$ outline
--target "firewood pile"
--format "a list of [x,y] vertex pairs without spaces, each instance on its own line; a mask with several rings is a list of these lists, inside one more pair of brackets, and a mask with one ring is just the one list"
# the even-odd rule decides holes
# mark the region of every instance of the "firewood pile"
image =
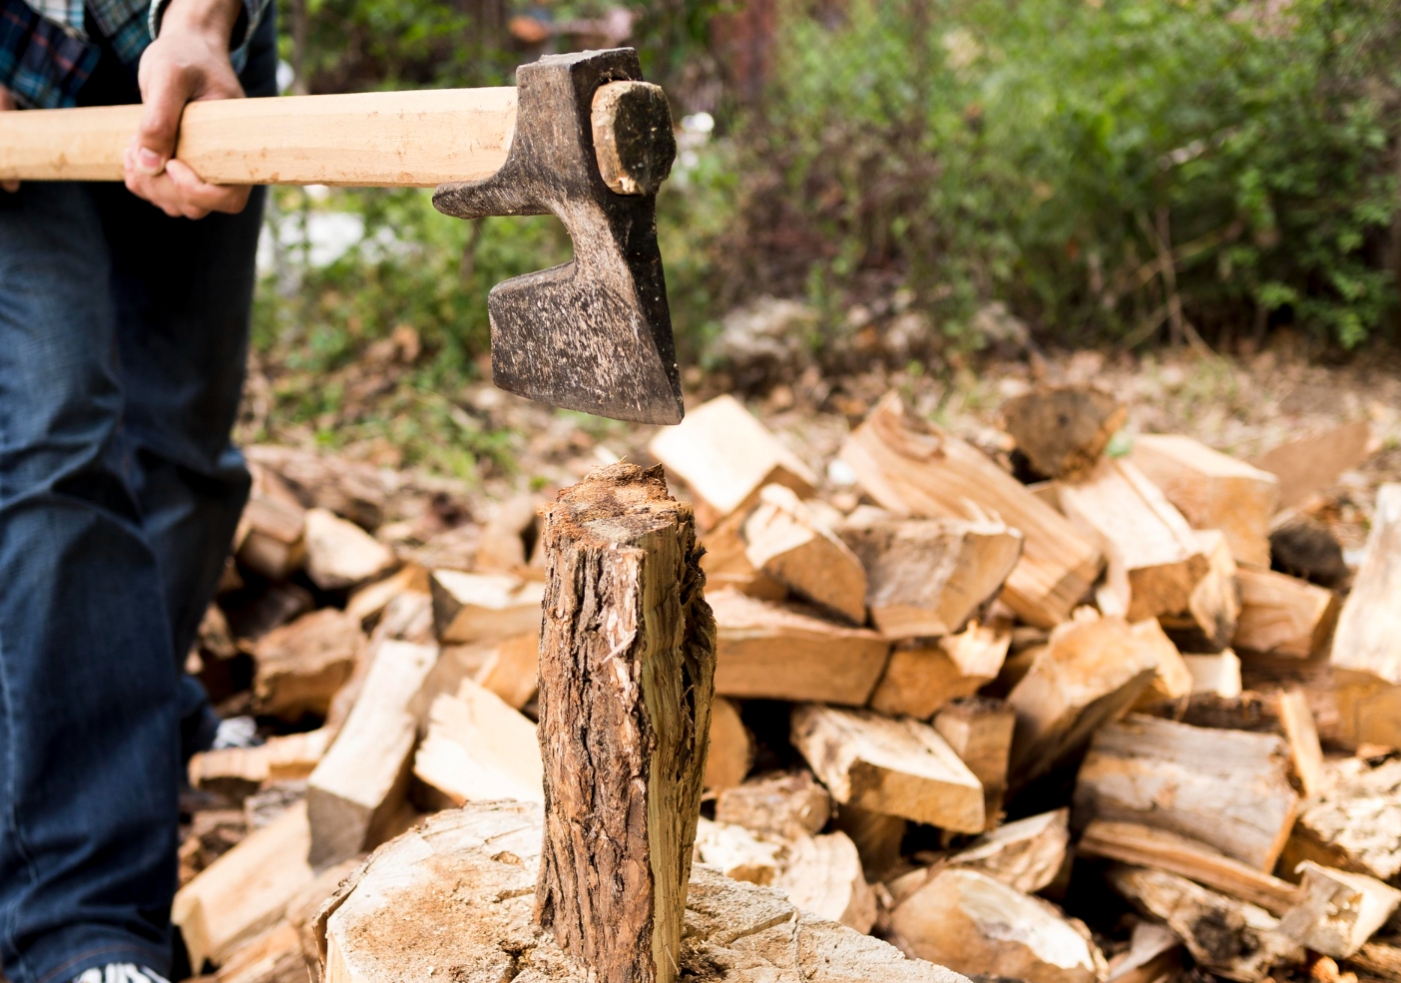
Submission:
[[[1303,438],[1248,464],[1178,434],[1119,438],[1126,410],[1103,391],[1071,386],[1038,388],[1004,405],[1005,444],[985,451],[918,417],[892,392],[868,414],[820,476],[729,396],[707,402],[649,444],[677,495],[692,499],[716,634],[715,690],[691,892],[707,903],[687,913],[687,930],[741,951],[749,932],[722,923],[761,915],[724,892],[736,881],[781,891],[795,937],[836,954],[820,970],[747,976],[729,966],[706,979],[944,979],[917,969],[923,959],[968,976],[1048,983],[1155,983],[1169,979],[1401,981],[1401,483],[1382,486],[1361,560],[1350,567],[1332,534],[1298,507],[1367,455],[1366,427]],[[269,737],[259,748],[210,750],[191,761],[192,809],[174,914],[195,970],[225,983],[353,979],[524,979],[519,950],[502,964],[456,967],[434,939],[489,929],[452,921],[452,881],[414,911],[392,904],[381,885],[444,878],[435,858],[463,843],[491,842],[493,868],[472,874],[505,899],[521,893],[504,866],[538,868],[544,768],[537,733],[541,607],[546,591],[537,506],[529,497],[502,504],[488,522],[454,525],[449,494],[311,453],[255,448],[256,483],[219,601],[206,617],[191,664],[225,709],[255,713]],[[397,963],[383,952],[390,921],[418,940]],[[532,963],[540,981],[576,978]]]

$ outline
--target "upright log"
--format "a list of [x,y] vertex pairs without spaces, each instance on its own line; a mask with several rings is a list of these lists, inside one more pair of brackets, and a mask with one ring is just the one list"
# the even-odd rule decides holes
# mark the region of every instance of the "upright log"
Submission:
[[535,918],[565,950],[591,967],[600,983],[669,983],[677,977],[692,850],[700,804],[714,682],[715,622],[705,601],[691,507],[670,498],[661,470],[618,464],[599,470],[565,491],[545,512],[546,589],[540,665],[539,732],[545,766],[545,836],[535,903]]

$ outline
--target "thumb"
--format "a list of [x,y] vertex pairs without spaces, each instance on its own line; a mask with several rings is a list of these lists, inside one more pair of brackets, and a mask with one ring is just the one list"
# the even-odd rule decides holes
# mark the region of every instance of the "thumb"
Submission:
[[171,66],[162,71],[153,72],[143,90],[144,108],[137,134],[138,149],[136,156],[137,169],[152,175],[161,173],[169,159],[174,155],[182,111],[191,96],[190,86],[183,73]]

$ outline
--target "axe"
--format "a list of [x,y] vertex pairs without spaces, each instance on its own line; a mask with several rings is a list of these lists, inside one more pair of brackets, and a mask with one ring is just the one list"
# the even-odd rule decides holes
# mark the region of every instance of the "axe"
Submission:
[[[461,218],[552,213],[561,220],[573,241],[575,258],[565,265],[500,282],[489,294],[493,382],[505,390],[557,406],[627,421],[673,425],[682,419],[683,409],[661,258],[656,240],[655,196],[677,153],[669,108],[661,88],[644,82],[635,50],[617,49],[546,57],[518,68],[516,87],[191,102],[184,110],[176,155],[207,182],[218,184],[319,184],[369,187],[436,186],[432,201],[440,212]],[[113,181],[123,179],[122,152],[138,124],[141,106],[120,106],[0,113],[0,179]]]

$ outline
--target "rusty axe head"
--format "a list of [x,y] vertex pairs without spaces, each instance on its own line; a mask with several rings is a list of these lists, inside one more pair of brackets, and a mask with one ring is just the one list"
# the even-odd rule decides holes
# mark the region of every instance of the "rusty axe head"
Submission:
[[660,89],[640,82],[640,63],[632,49],[544,57],[518,69],[517,124],[507,161],[495,175],[481,182],[439,186],[433,205],[444,214],[470,219],[496,215],[554,214],[563,222],[574,244],[575,259],[565,265],[507,280],[489,293],[493,381],[503,389],[558,406],[628,421],[664,424],[679,423],[683,412],[662,264],[656,239],[655,192],[669,171],[676,150],[669,109]]

